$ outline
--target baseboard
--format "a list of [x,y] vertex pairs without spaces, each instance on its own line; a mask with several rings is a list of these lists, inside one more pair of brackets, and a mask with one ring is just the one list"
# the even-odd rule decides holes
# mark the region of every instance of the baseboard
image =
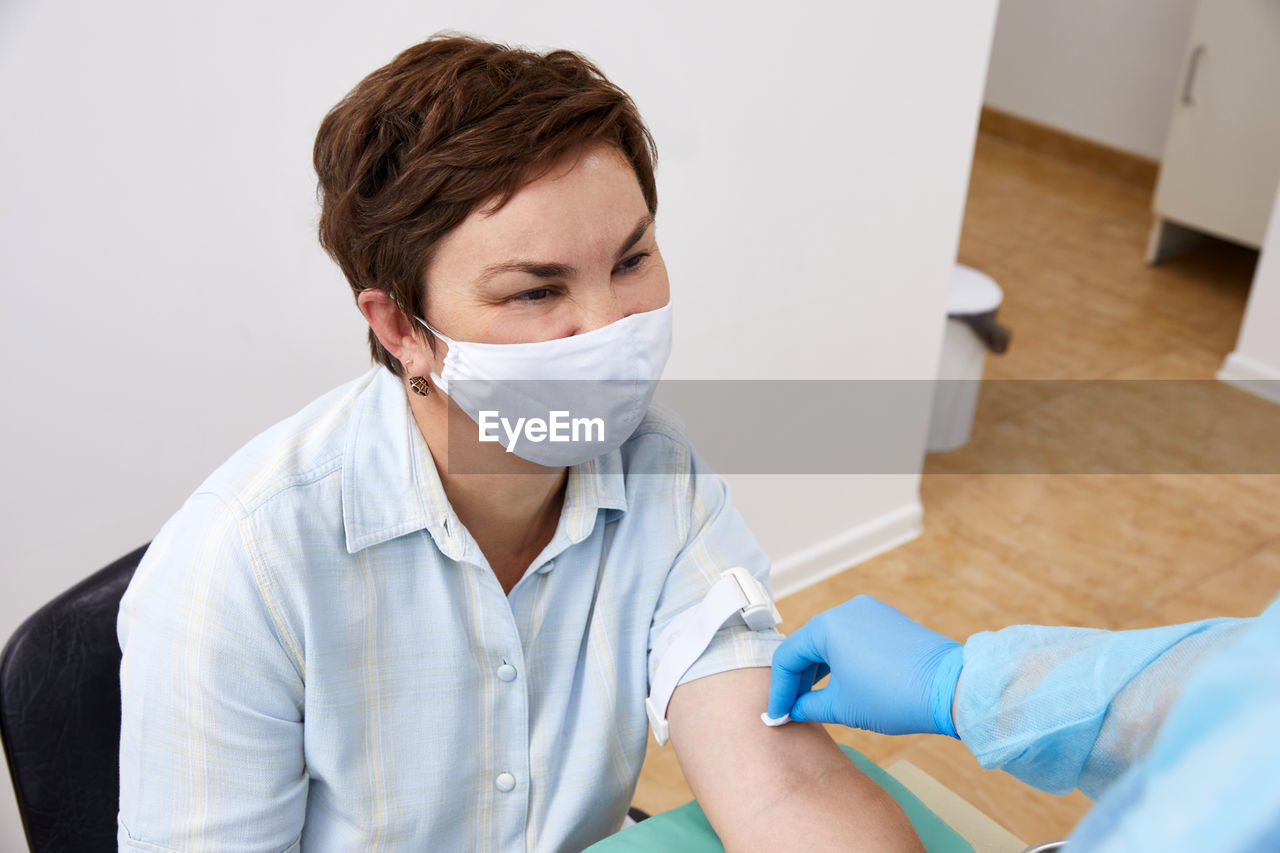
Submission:
[[1280,370],[1257,361],[1236,351],[1229,354],[1220,370],[1216,373],[1216,378],[1271,402],[1280,403]]
[[784,597],[835,575],[855,565],[917,538],[923,532],[922,507],[917,499],[775,562],[771,577],[775,599]]
[[1160,164],[1146,157],[1100,143],[993,108],[984,106],[981,111],[979,131],[1134,185],[1154,193]]

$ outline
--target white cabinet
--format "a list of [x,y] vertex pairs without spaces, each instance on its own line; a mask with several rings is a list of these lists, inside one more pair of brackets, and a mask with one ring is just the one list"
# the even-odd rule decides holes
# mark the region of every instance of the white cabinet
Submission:
[[1186,56],[1182,86],[1177,95],[1154,200],[1156,218],[1148,250],[1148,262],[1156,263],[1203,232],[1259,249],[1280,178],[1280,0],[1202,0],[1197,4]]

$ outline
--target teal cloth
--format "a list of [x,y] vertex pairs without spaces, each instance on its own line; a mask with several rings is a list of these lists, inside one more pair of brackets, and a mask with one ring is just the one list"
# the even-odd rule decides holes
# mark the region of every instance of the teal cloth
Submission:
[[[679,850],[683,853],[724,853],[722,844],[696,801],[691,801],[681,807],[659,814],[606,838],[587,849],[592,853],[651,853],[655,851]],[[974,853],[973,847],[929,809],[903,785],[860,752],[840,745],[855,765],[891,795],[904,810],[928,853]]]

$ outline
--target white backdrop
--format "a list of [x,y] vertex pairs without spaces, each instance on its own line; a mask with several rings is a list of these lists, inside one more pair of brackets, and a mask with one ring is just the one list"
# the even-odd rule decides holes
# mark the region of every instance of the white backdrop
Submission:
[[[996,3],[929,0],[813,4],[526,2],[224,2],[213,4],[10,0],[0,8],[0,279],[5,287],[2,345],[8,403],[3,425],[4,538],[7,544],[0,638],[54,594],[150,538],[201,479],[250,437],[368,366],[363,324],[342,277],[316,244],[311,143],[323,113],[365,74],[434,31],[452,29],[541,49],[563,45],[584,52],[635,98],[659,144],[659,235],[676,298],[676,344],[668,376],[683,378],[923,378],[931,376],[940,350],[947,276],[954,260]],[[738,503],[791,585],[912,535],[919,523],[917,474],[875,477],[732,477]],[[21,836],[12,799],[0,797],[0,849],[17,849]]]

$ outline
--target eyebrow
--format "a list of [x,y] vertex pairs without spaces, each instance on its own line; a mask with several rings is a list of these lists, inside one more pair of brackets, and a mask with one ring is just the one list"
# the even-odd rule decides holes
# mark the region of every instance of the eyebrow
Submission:
[[[516,259],[485,266],[476,282],[482,285],[487,283],[495,277],[503,273],[516,272],[526,273],[541,278],[571,278],[576,272],[575,268],[566,264]],[[639,221],[634,229],[618,250],[615,257],[616,264],[643,236],[654,223],[654,217],[647,212]]]

